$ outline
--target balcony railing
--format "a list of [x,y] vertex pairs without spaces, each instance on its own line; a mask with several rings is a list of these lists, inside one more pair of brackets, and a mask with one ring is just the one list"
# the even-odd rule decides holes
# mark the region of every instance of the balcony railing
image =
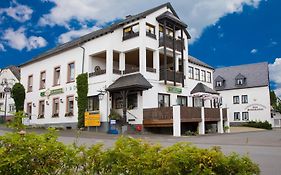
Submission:
[[89,77],[91,77],[101,75],[106,73],[106,70],[104,69],[99,70],[94,72],[89,73]]
[[[167,81],[174,81],[174,71],[172,70],[166,70],[167,72]],[[182,78],[183,74],[180,72],[176,72],[175,81],[179,83],[182,83]],[[165,80],[165,70],[161,69],[163,70],[160,70],[160,80]]]
[[117,69],[113,69],[113,74],[121,75],[122,71]]
[[205,121],[220,121],[220,109],[218,108],[206,108],[204,109],[205,115]]
[[[172,37],[168,35],[167,34],[165,40],[166,40],[164,44],[164,39],[162,35],[159,39],[159,47],[165,46],[163,45],[166,44],[166,47],[173,49],[173,37]],[[184,46],[184,42],[181,40],[176,39],[175,42],[175,50],[177,51],[181,51],[181,48],[185,49]]]
[[181,121],[184,122],[201,122],[201,108],[199,107],[193,107],[181,106],[180,110],[181,116]]
[[149,120],[165,120],[169,119],[167,120],[173,119],[173,111],[172,107],[163,107],[159,108],[155,108],[145,109],[143,111],[143,118]]
[[133,33],[129,33],[123,36],[123,42],[125,40],[139,36],[139,32],[134,32],[136,33],[131,32]]
[[147,67],[146,66],[146,71],[149,72],[156,73],[156,69],[155,68]]
[[126,68],[124,72],[124,74],[134,73],[135,72],[139,72],[139,67],[129,67],[131,68]]

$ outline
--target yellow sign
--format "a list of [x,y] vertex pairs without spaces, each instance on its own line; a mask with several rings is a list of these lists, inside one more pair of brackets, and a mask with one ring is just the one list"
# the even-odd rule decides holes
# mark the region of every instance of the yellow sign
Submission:
[[98,113],[93,113],[85,112],[84,116],[85,118],[85,124],[86,128],[88,126],[99,126],[101,125],[100,120],[100,114]]

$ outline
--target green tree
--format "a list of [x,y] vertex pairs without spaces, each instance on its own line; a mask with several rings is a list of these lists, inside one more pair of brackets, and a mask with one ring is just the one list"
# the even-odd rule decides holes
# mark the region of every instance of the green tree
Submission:
[[83,74],[78,75],[76,79],[77,85],[78,104],[78,128],[80,128],[84,127],[84,114],[86,110],[87,106],[87,102],[88,86],[88,75],[87,73],[83,73]]
[[272,89],[270,92],[270,101],[271,105],[273,108],[275,110],[280,113],[281,113],[281,104],[277,102],[277,97],[274,91]]
[[24,110],[24,106],[25,94],[25,90],[24,86],[20,83],[16,83],[13,87],[11,91],[12,95],[12,99],[13,98],[15,103],[16,109],[17,112],[22,111]]

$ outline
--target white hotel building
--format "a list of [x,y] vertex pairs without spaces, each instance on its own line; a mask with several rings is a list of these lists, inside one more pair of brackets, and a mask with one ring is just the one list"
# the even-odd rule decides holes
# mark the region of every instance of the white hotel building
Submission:
[[[145,127],[172,127],[173,105],[182,105],[180,112],[182,127],[182,131],[190,125],[200,126],[203,134],[205,123],[222,123],[220,109],[216,107],[217,92],[213,90],[213,68],[195,58],[188,56],[188,39],[190,39],[186,24],[180,20],[170,3],[167,3],[133,16],[128,16],[123,20],[103,29],[93,32],[48,51],[21,65],[21,82],[27,90],[25,105],[25,110],[31,117],[31,124],[56,125],[62,125],[68,127],[75,127],[77,123],[76,76],[84,72],[88,72],[89,89],[88,96],[89,100],[88,111],[99,111],[102,124],[100,128],[106,129],[109,121],[108,116],[112,108],[123,115],[127,122],[132,125],[139,124]],[[98,93],[103,93],[103,98],[99,100]],[[223,115],[227,111],[223,110]],[[202,119],[203,113],[205,118]]]
[[231,125],[238,125],[244,122],[253,121],[267,121],[274,126],[274,120],[271,116],[270,96],[269,81],[269,76],[268,65],[266,62],[250,64],[220,68],[216,69],[214,73],[214,89],[219,92],[222,98],[222,106],[227,109],[228,114],[228,118]]

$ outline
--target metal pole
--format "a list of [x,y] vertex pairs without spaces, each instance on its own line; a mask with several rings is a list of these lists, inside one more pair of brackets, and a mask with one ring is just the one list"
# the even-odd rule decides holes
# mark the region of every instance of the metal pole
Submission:
[[5,103],[4,116],[4,120],[6,123],[7,110],[7,92],[5,92]]
[[82,75],[84,72],[84,66],[85,52],[85,48],[82,46],[78,45],[79,47],[83,49],[83,53],[82,64]]

